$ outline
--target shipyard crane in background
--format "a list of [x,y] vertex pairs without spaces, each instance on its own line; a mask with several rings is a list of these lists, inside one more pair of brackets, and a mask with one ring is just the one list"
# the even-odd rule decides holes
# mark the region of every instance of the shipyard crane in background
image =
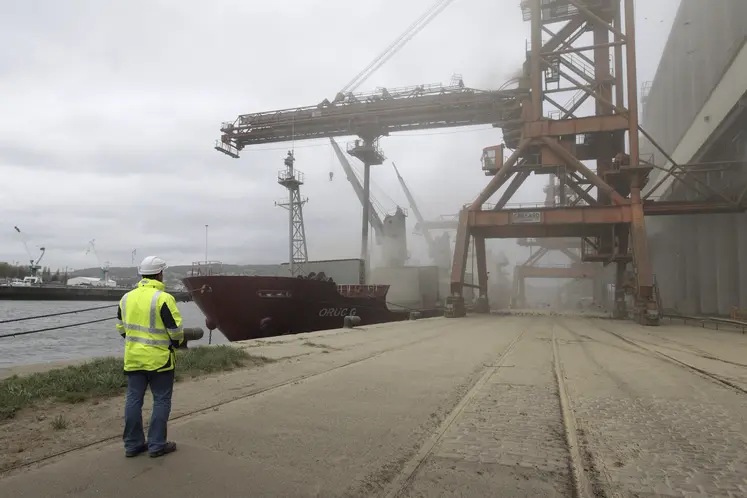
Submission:
[[369,217],[369,223],[373,229],[376,237],[376,241],[380,246],[383,235],[383,224],[377,213],[370,195],[366,198],[363,187],[360,182],[353,168],[340,147],[334,139],[330,138],[330,143],[336,156],[346,175],[347,179],[351,185],[362,206],[368,203]]
[[29,268],[30,276],[39,279],[41,282],[41,277],[38,273],[42,268],[39,264],[43,258],[46,250],[45,247],[38,247],[41,252],[38,258],[35,259],[30,250],[28,246],[27,236],[23,233],[22,233],[18,226],[14,226],[15,231],[19,234],[19,237],[24,246],[26,252],[29,258]]
[[420,232],[423,236],[426,242],[429,254],[435,265],[441,268],[449,268],[451,264],[451,250],[449,234],[445,232],[435,239],[433,235],[427,227],[424,219],[411,192],[396,166],[395,162],[391,162],[410,207],[414,214],[416,219],[416,227],[420,227]]
[[102,260],[95,246],[95,239],[93,239],[88,242],[86,249],[85,254],[93,253],[97,261],[99,267],[102,271],[102,276],[103,284],[107,285],[109,281],[108,277],[110,268],[110,261],[102,261]]
[[369,222],[374,231],[376,243],[381,246],[384,265],[390,267],[401,267],[406,264],[408,257],[406,222],[407,213],[398,205],[394,214],[384,214],[383,221],[375,208],[370,191],[368,197],[351,164],[334,138],[330,138],[330,142],[339,162],[342,167],[360,202],[364,206],[368,203]]
[[[444,290],[444,295],[448,294],[448,275],[451,268],[453,250],[452,249],[450,232],[457,229],[456,217],[448,223],[426,221],[417,205],[414,196],[401,175],[395,163],[392,163],[393,167],[410,206],[416,217],[416,232],[423,235],[428,246],[429,254],[439,271],[439,288]],[[494,296],[499,296],[494,302],[496,309],[504,309],[509,307],[511,291],[509,278],[505,268],[510,264],[505,254],[500,250],[494,258],[491,251],[488,251],[486,258],[495,264],[491,288]],[[431,230],[444,230],[439,236],[434,237]],[[468,286],[478,288],[472,280]],[[475,279],[472,274],[470,280]]]

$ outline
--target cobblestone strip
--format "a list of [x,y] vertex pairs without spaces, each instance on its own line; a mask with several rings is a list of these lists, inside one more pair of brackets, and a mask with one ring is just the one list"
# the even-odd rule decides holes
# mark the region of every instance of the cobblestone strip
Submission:
[[728,380],[718,375],[690,364],[660,351],[644,346],[637,341],[630,339],[608,329],[600,327],[600,329],[635,347],[639,348],[647,352],[654,357],[658,357],[664,361],[668,361],[707,378],[712,381],[735,390],[740,393],[747,395],[747,390]]
[[569,319],[567,329],[572,339],[559,344],[566,368],[566,382],[577,420],[580,442],[588,451],[600,470],[610,478],[610,488],[627,497],[747,497],[747,433],[744,429],[744,421],[747,414],[747,397],[688,369],[614,339],[593,322]]
[[580,498],[591,498],[595,496],[604,496],[599,485],[596,493],[586,472],[577,435],[578,431],[575,417],[566,388],[562,364],[553,325],[552,345],[553,349],[553,365],[565,430],[566,439],[571,459],[570,464],[576,496]]
[[500,368],[507,357],[525,333],[527,329],[524,329],[515,337],[493,365],[489,366],[481,377],[462,399],[443,422],[436,433],[426,442],[416,456],[407,463],[398,476],[391,483],[386,494],[386,498],[395,498],[401,495],[416,474],[418,470],[431,453],[436,445],[459,415],[495,372]]
[[543,317],[535,322],[511,352],[505,356],[502,364],[473,395],[470,400],[420,465],[415,474],[403,489],[402,495],[411,498],[459,497],[474,498],[505,496],[550,497],[567,497],[575,494],[570,471],[568,449],[553,368],[552,327],[550,319]]

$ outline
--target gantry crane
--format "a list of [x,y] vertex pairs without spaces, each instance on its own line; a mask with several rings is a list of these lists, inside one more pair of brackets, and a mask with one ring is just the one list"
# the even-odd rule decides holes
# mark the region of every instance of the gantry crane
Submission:
[[375,239],[378,245],[382,246],[384,266],[391,267],[400,267],[404,266],[408,258],[406,224],[406,212],[398,206],[393,215],[385,214],[382,221],[373,204],[370,194],[366,195],[365,189],[360,183],[351,164],[334,138],[330,138],[330,142],[339,161],[360,202],[365,206],[368,202],[368,221],[375,232]]
[[[363,190],[364,198],[370,197],[370,166],[383,164],[385,158],[379,146],[379,138],[394,132],[485,124],[507,123],[518,119],[520,115],[515,90],[487,92],[468,88],[458,81],[453,85],[424,85],[390,90],[383,88],[369,94],[349,94],[343,98],[323,102],[315,106],[252,114],[241,115],[235,121],[223,124],[221,138],[216,145],[216,149],[236,158],[244,147],[258,144],[318,138],[357,135],[360,139],[348,144],[347,152],[364,163]],[[368,248],[369,202],[363,202],[361,257],[368,266]]]
[[[524,19],[531,22],[531,42],[527,46],[527,58],[517,88],[483,91],[465,87],[461,79],[451,86],[425,85],[360,94],[341,92],[331,101],[325,99],[317,105],[241,115],[223,125],[215,149],[236,158],[244,147],[264,143],[355,135],[361,139],[348,146],[348,152],[364,161],[364,192],[369,192],[370,166],[385,161],[378,144],[380,137],[401,131],[489,124],[502,129],[504,143],[496,147],[513,151],[505,161],[498,153],[485,172],[493,177],[477,198],[460,212],[451,279],[451,294],[446,314],[453,317],[464,316],[466,310],[462,293],[470,239],[474,239],[481,298],[487,299],[486,238],[584,238],[584,261],[603,261],[617,264],[616,292],[617,316],[625,316],[624,290],[628,263],[634,263],[636,317],[644,323],[658,323],[659,313],[647,245],[644,216],[729,213],[743,212],[742,199],[717,191],[689,176],[638,124],[634,0],[520,0],[520,6]],[[554,174],[565,170],[564,182],[572,191],[585,189],[584,182],[597,192],[595,197],[585,190],[588,205],[530,209],[483,208],[484,204],[516,174],[509,187],[513,193],[530,174]],[[652,201],[641,195],[650,171],[657,166],[640,158],[639,133],[645,136],[672,164],[661,181],[671,176],[695,189],[698,195],[684,201]],[[368,203],[363,204],[361,258],[368,262]],[[583,95],[569,106],[558,103],[554,94],[568,92]],[[595,102],[594,114],[581,117],[579,109],[591,97]],[[544,104],[553,105],[558,110],[545,115]],[[587,33],[594,38],[591,45],[581,45]],[[596,161],[596,172],[585,165],[583,161]]]
[[358,136],[359,140],[348,145],[347,152],[364,163],[363,188],[364,197],[361,230],[361,258],[368,266],[368,229],[370,217],[370,166],[383,164],[385,158],[379,146],[379,138],[400,131],[500,123],[521,118],[514,91],[501,91],[487,92],[466,88],[461,78],[457,78],[449,85],[422,85],[400,88],[380,88],[370,93],[353,93],[364,81],[448,6],[454,0],[438,0],[331,100],[325,99],[317,105],[290,109],[241,115],[233,121],[222,123],[221,138],[215,142],[215,149],[237,159],[244,146],[327,137]]
[[[531,41],[527,45],[527,59],[519,82],[521,114],[520,123],[503,123],[504,143],[493,148],[513,150],[506,160],[499,153],[483,164],[492,179],[475,200],[461,211],[452,274],[452,294],[447,305],[447,316],[458,317],[466,314],[462,292],[470,240],[475,242],[481,298],[487,299],[486,238],[572,237],[583,238],[583,260],[616,264],[616,317],[626,317],[624,293],[628,262],[634,265],[635,318],[643,324],[658,324],[660,313],[646,239],[644,216],[743,212],[742,198],[715,191],[706,185],[695,185],[697,196],[685,201],[648,201],[641,193],[655,164],[640,159],[639,133],[645,136],[673,165],[666,173],[690,184],[698,179],[687,179],[686,174],[639,124],[636,67],[634,0],[521,0],[520,5],[524,19],[531,22]],[[505,209],[505,204],[531,173],[555,175],[589,204],[523,209]],[[486,210],[485,203],[510,179],[510,184],[498,204]],[[574,93],[583,95],[569,106],[555,101],[557,93]],[[592,115],[580,116],[581,105],[590,98],[595,102]],[[596,171],[588,167],[583,161],[596,161]],[[546,105],[554,106],[557,110],[545,113]],[[596,197],[589,192],[596,188]]]
[[45,247],[38,247],[41,253],[37,259],[34,259],[34,257],[29,249],[28,245],[27,238],[24,233],[22,233],[18,226],[14,226],[15,231],[18,233],[21,240],[23,244],[27,254],[29,258],[29,272],[31,277],[36,277],[40,283],[41,281],[41,277],[38,273],[42,268],[39,264],[43,258],[45,254]]

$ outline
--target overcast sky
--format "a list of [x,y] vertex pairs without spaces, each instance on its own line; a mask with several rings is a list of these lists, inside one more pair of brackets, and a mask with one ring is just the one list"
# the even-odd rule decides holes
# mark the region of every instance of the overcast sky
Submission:
[[[28,234],[31,251],[44,244],[48,251],[43,262],[55,268],[97,266],[95,256],[84,254],[88,241],[95,238],[100,257],[116,266],[130,264],[130,252],[137,247],[138,258],[155,253],[178,265],[205,258],[205,224],[209,225],[209,259],[240,263],[276,263],[287,260],[287,212],[273,204],[287,195],[275,179],[290,143],[247,149],[237,161],[212,150],[222,121],[233,121],[237,114],[315,104],[333,95],[432,4],[434,0],[378,0],[360,3],[349,0],[148,0],[111,1],[91,0],[0,0],[0,236],[0,261],[24,261],[28,258],[13,225]],[[521,64],[530,24],[523,22],[517,0],[457,0],[359,89],[448,82],[453,73],[462,73],[466,87],[497,89]],[[478,164],[482,147],[501,143],[500,132],[483,128],[398,135],[381,140],[386,156],[396,162],[427,218],[453,212],[474,198],[487,181]],[[296,167],[307,175],[302,194],[310,199],[304,211],[310,259],[358,257],[361,207],[326,141],[296,143]],[[638,1],[639,81],[652,80],[679,0]],[[388,209],[407,204],[389,162],[373,169],[373,195]],[[543,176],[518,193],[512,202],[542,201]],[[409,242],[413,253],[424,257],[423,240],[411,235]]]

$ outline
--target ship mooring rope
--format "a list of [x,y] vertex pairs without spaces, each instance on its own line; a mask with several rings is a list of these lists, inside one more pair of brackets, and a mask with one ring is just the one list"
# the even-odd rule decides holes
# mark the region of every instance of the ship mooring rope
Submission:
[[13,337],[27,335],[44,332],[55,330],[68,328],[90,324],[111,320],[115,319],[117,317],[108,317],[99,319],[58,326],[50,327],[28,331],[18,332],[8,334],[0,335],[0,339]]
[[111,308],[118,306],[118,303],[113,305],[109,305],[90,308],[84,309],[75,310],[63,312],[58,312],[49,314],[32,316],[30,317],[17,318],[13,319],[0,320],[0,324],[11,323],[30,320],[37,319],[60,316],[65,315],[78,313],[97,310]]
[[[0,339],[27,335],[80,326],[107,321],[117,318],[113,316],[88,321],[45,328],[0,335]],[[21,318],[4,320],[0,321],[0,324],[24,321],[35,319],[46,318],[97,310],[112,308],[119,305],[117,304],[83,309]],[[412,312],[418,312],[429,311],[425,309],[419,309],[407,307],[399,304],[388,302],[385,303]],[[314,304],[326,304],[335,305],[339,302],[313,300],[308,302]],[[357,305],[356,308],[378,308],[373,306]]]

